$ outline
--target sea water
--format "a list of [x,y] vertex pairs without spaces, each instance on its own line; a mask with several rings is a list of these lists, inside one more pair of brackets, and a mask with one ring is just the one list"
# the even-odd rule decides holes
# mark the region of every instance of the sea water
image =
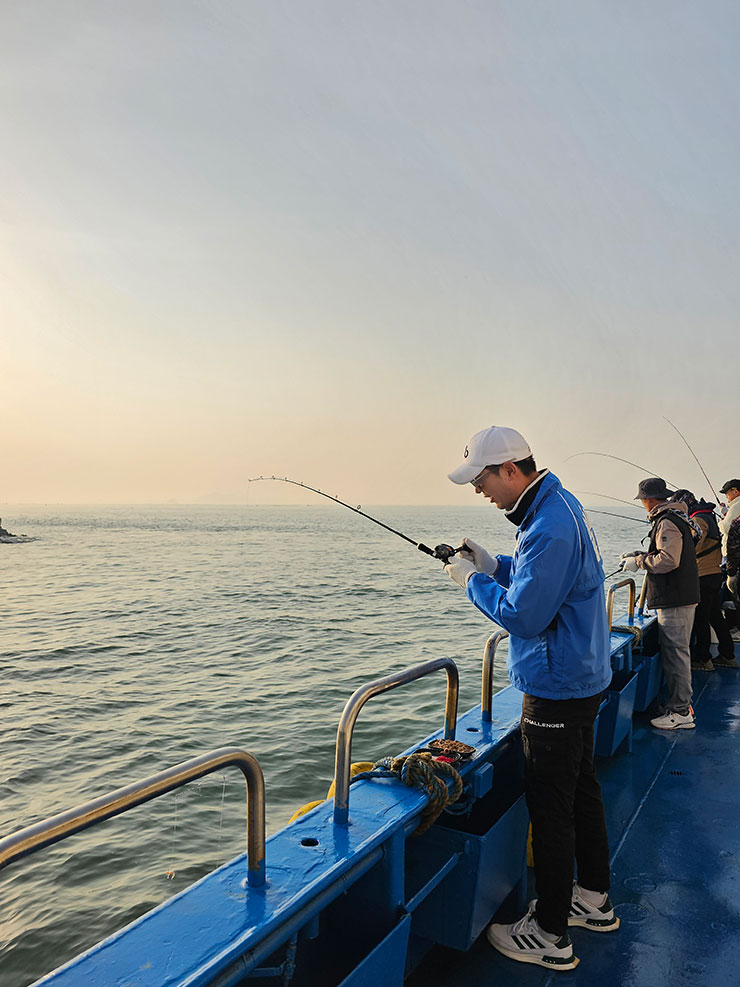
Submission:
[[[482,650],[494,626],[472,606],[438,563],[398,538],[341,507],[303,506],[2,507],[6,527],[35,540],[0,546],[2,592],[0,776],[0,836],[192,757],[225,745],[240,746],[256,755],[265,773],[268,835],[283,825],[302,803],[324,797],[332,778],[337,724],[346,701],[358,686],[421,661],[450,655],[459,665],[461,712],[479,703]],[[0,875],[0,987],[23,987],[245,850],[245,781],[236,768],[209,776],[7,867]],[[362,711],[353,737],[352,760],[372,760],[399,752],[443,725],[445,676],[441,672],[373,700]],[[362,507],[384,522],[429,545],[472,537],[494,552],[512,552],[515,529],[494,507],[481,503],[468,507]],[[607,573],[616,567],[620,551],[636,548],[648,528],[633,521],[592,514]],[[494,676],[495,689],[505,686],[504,646]]]

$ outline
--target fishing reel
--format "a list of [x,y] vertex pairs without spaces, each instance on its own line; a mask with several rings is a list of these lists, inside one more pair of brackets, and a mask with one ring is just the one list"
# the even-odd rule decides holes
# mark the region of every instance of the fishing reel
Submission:
[[452,557],[462,551],[466,550],[464,545],[458,548],[454,548],[446,544],[438,544],[434,550],[434,556],[442,561],[444,565],[447,565]]
[[452,557],[462,551],[468,551],[465,545],[455,548],[445,543],[437,545],[433,550],[422,543],[417,544],[418,549],[426,554],[443,562],[444,565],[447,565]]

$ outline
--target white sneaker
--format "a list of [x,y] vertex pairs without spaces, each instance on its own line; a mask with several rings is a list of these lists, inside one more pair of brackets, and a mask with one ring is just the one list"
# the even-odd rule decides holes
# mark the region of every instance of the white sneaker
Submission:
[[[586,900],[578,883],[573,881],[571,905],[568,918],[568,926],[578,926],[599,932],[607,932],[616,931],[620,925],[620,920],[615,914],[608,894],[606,894],[604,902],[599,906],[593,905]],[[529,902],[530,914],[536,911],[537,898]]]
[[608,893],[601,906],[595,906],[589,903],[582,894],[582,889],[574,881],[570,911],[568,919],[568,925],[585,927],[593,931],[602,932],[616,931],[620,925],[620,920],[615,914]]
[[568,933],[553,942],[552,936],[541,929],[531,909],[524,917],[512,925],[492,924],[487,931],[487,938],[490,944],[502,954],[516,961],[540,965],[557,970],[573,970],[580,961],[574,956],[571,939]]
[[668,711],[663,715],[651,720],[651,725],[659,729],[665,730],[688,729],[694,729],[696,725],[693,710],[690,706],[689,711],[686,715],[672,711]]

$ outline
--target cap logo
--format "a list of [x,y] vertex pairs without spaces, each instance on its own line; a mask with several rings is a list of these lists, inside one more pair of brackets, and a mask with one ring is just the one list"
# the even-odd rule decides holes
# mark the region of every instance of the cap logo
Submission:
[[469,454],[469,449],[467,445],[465,447],[464,454],[464,458],[468,458]]

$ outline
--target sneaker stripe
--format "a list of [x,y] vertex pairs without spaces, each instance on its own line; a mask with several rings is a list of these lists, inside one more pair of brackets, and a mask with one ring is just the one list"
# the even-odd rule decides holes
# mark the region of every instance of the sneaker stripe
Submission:
[[513,941],[519,949],[524,949],[526,948],[523,944],[520,939],[517,935],[512,935],[512,939]]
[[529,937],[533,943],[536,949],[537,948],[541,948],[539,949],[545,948],[545,945],[539,941],[536,937],[532,935],[532,936]]
[[587,914],[591,910],[584,906],[581,902],[577,901],[571,901],[571,911],[577,914]]

